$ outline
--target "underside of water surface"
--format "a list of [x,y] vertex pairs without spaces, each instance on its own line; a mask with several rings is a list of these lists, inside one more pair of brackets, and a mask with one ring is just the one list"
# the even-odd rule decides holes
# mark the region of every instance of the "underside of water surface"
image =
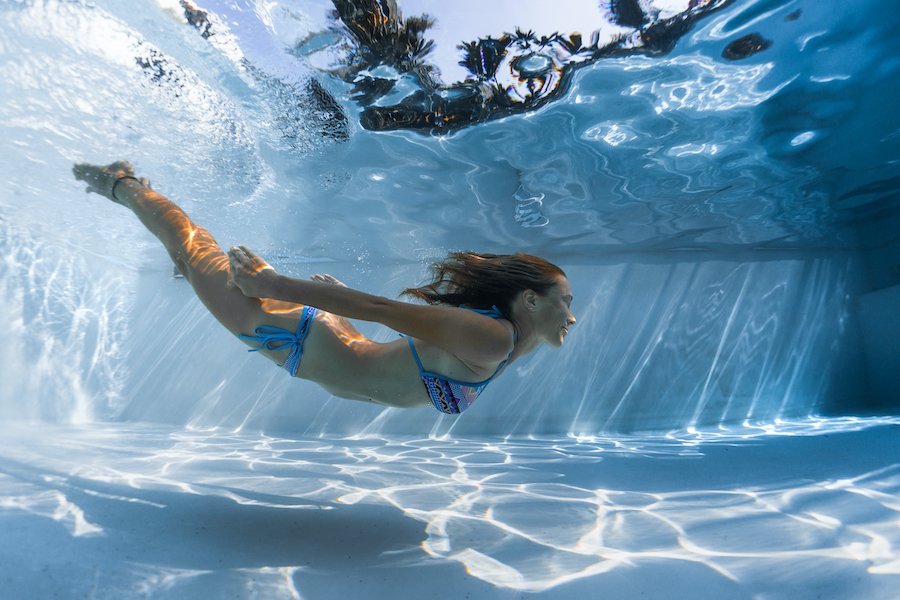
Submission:
[[[156,2],[0,0],[0,337],[0,574],[14,597],[382,597],[403,588],[415,597],[672,597],[808,597],[891,598],[900,577],[900,427],[900,57],[899,16],[879,4],[773,0],[498,1],[354,0]],[[328,273],[357,289],[392,298],[428,277],[428,264],[455,250],[539,254],[564,268],[573,287],[575,324],[561,349],[544,348],[511,365],[461,417],[347,401],[283,372],[239,343],[210,316],[159,244],[129,212],[85,190],[70,174],[73,162],[105,163],[125,158],[226,246],[245,243],[291,277]],[[374,341],[394,341],[396,333],[376,323],[358,324]],[[453,585],[427,589],[420,568]]]

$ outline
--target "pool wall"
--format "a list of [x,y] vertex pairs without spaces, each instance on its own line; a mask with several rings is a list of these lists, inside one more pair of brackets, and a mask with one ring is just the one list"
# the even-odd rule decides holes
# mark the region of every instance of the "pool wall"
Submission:
[[900,215],[887,213],[860,226],[860,237],[864,242],[863,256],[866,287],[854,307],[860,324],[870,403],[873,410],[895,414],[900,406],[900,371],[897,367],[898,361],[898,341],[900,337],[900,234]]
[[[219,426],[318,433],[400,433],[511,434],[659,430],[866,410],[873,384],[891,386],[889,365],[865,359],[864,351],[891,344],[890,334],[867,339],[879,327],[857,328],[855,315],[876,315],[871,305],[891,290],[858,298],[860,259],[852,254],[798,253],[752,261],[740,256],[666,262],[658,256],[630,256],[628,262],[566,265],[578,298],[577,323],[562,349],[543,349],[510,367],[463,417],[448,417],[429,409],[403,411],[333,398],[312,383],[290,378],[267,360],[249,353],[207,314],[184,279],[174,278],[162,249],[150,249],[150,266],[139,274],[108,263],[69,265],[68,283],[60,284],[67,258],[45,247],[4,276],[4,361],[15,368],[4,381],[2,409],[6,415],[62,422],[100,420],[146,421],[203,427]],[[394,297],[404,281],[416,279],[419,264],[373,269],[369,281],[384,283],[370,291]],[[381,326],[362,323],[362,331],[383,342],[396,335]],[[326,269],[340,278],[354,277],[355,265],[334,263]],[[886,295],[881,310],[890,314],[892,299]],[[55,315],[51,320],[37,307],[43,305]]]

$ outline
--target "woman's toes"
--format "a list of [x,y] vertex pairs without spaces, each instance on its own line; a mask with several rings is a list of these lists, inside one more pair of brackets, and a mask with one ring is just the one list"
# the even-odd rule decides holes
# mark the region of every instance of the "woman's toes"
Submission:
[[91,174],[91,170],[95,169],[93,166],[86,163],[77,163],[72,167],[73,174],[77,180],[87,181]]
[[108,170],[114,174],[120,171],[124,171],[128,175],[133,175],[133,165],[129,162],[124,160],[120,160],[113,163],[109,165]]

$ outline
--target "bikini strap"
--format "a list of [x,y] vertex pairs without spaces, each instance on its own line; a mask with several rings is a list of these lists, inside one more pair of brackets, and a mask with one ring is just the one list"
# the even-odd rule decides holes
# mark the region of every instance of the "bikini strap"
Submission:
[[[466,306],[459,306],[462,308],[496,319],[504,319],[512,321],[505,316],[495,304],[489,309],[479,309]],[[518,337],[516,328],[513,322],[513,334],[514,344],[516,343]],[[501,364],[499,368],[508,361],[512,354],[513,350]]]
[[413,338],[410,336],[405,336],[408,342],[412,352],[414,358],[420,373],[424,375],[425,370],[421,362],[413,341]]
[[473,308],[466,306],[460,306],[460,307],[495,319],[502,318],[506,318],[497,306],[493,305],[490,309],[481,309]]
[[[491,309],[479,309],[462,306],[460,307],[497,319],[502,318],[506,319],[495,304]],[[412,354],[420,373],[424,376],[425,371],[411,336],[405,336],[400,333],[401,337],[406,337]],[[509,360],[514,350],[514,348],[501,363],[490,377],[480,384],[485,385],[494,378]],[[517,333],[514,325],[513,337],[514,335],[514,343],[517,339]]]
[[486,380],[481,384],[485,385],[494,379],[500,371],[508,362],[514,350],[508,354],[507,358],[502,361],[498,366],[492,375]]

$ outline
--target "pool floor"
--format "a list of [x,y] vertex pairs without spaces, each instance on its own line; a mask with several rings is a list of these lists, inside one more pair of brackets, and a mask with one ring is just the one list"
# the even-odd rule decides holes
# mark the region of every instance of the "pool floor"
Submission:
[[157,425],[93,424],[86,427],[7,423],[0,433],[0,598],[676,598],[895,598],[900,585],[900,426],[896,421],[845,421],[655,437],[483,439],[344,438],[330,437],[296,439],[251,433],[175,429]]

